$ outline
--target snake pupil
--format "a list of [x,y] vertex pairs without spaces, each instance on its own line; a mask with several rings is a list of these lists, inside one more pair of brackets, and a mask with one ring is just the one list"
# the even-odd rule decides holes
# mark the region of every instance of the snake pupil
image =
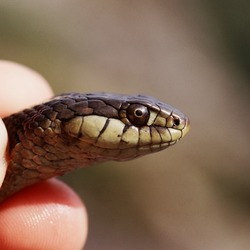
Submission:
[[142,110],[138,109],[136,111],[135,109],[135,114],[137,117],[141,117],[143,114]]

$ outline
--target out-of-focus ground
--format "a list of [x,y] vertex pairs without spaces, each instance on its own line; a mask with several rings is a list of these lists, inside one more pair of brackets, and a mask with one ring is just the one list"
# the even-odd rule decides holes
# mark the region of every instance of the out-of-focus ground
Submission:
[[117,163],[113,162],[74,172],[63,179],[70,183],[84,199],[88,210],[90,227],[88,239],[85,249],[90,250],[166,249],[173,250],[250,250],[250,170],[249,141],[250,137],[249,80],[250,51],[249,42],[249,11],[250,3],[246,1],[166,1],[140,0],[132,1],[108,0],[44,1],[12,1],[0,2],[0,58],[25,64],[43,74],[51,84],[56,93],[75,91],[89,92],[98,91],[106,91],[122,93],[140,93],[152,95],[180,109],[190,117],[192,128],[190,134],[175,146],[165,151],[130,162]]

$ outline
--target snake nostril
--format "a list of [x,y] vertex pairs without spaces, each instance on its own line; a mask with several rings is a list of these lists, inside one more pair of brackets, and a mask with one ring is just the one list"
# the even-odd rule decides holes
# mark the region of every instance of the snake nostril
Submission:
[[180,124],[180,119],[175,117],[173,120],[173,125],[175,126],[179,126]]

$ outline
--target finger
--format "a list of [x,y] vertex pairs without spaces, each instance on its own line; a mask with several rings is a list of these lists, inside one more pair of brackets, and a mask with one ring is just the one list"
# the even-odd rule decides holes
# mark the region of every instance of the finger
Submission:
[[54,179],[34,185],[31,189],[25,189],[14,196],[10,198],[0,205],[0,235],[1,249],[56,249],[64,250],[73,249],[82,249],[87,236],[87,218],[85,209],[77,195],[64,184]]
[[1,102],[0,113],[0,117],[3,117],[38,103],[52,96],[53,93],[49,85],[45,79],[40,75],[34,71],[26,67],[13,62],[5,61],[0,60],[0,98]]

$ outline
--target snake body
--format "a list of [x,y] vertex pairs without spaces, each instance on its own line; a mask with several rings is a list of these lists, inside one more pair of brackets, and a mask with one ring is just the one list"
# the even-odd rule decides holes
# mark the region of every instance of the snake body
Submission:
[[128,160],[164,149],[180,140],[189,130],[189,119],[178,110],[151,97],[139,95],[132,96],[103,93],[86,94],[72,93],[56,96],[49,101],[4,118],[3,120],[6,126],[9,138],[8,152],[9,160],[7,171],[3,184],[0,190],[0,201],[4,200],[25,187],[45,179],[64,174],[74,169],[109,160]]

